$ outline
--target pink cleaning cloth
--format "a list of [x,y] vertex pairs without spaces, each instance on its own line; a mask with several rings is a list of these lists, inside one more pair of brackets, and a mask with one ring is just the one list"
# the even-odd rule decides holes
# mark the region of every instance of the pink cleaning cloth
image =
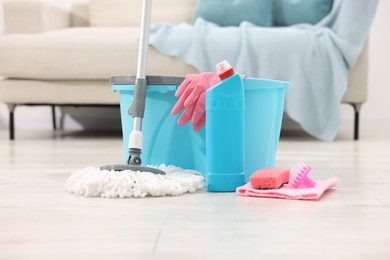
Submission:
[[288,185],[283,185],[280,189],[276,189],[262,190],[253,188],[250,182],[236,189],[237,194],[244,196],[266,197],[271,198],[296,199],[294,200],[316,200],[320,198],[325,191],[334,187],[339,184],[339,180],[335,178],[331,178],[326,180],[320,181],[317,182],[315,187],[309,188],[290,188],[286,186]]

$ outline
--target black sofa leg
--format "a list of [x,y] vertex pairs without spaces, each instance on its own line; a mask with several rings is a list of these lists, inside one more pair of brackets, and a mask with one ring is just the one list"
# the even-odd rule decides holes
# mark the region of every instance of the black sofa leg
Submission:
[[15,132],[14,113],[16,106],[16,104],[7,104],[9,109],[9,138],[10,140],[14,140],[15,136]]
[[63,106],[59,106],[60,110],[59,126],[59,129],[63,130],[64,128],[65,118],[65,114],[66,114]]
[[52,118],[53,128],[55,130],[57,129],[56,118],[56,116],[55,105],[51,105],[52,114]]
[[354,140],[359,140],[359,129],[360,111],[361,105],[360,103],[356,103],[354,104],[350,104],[353,106],[354,110]]

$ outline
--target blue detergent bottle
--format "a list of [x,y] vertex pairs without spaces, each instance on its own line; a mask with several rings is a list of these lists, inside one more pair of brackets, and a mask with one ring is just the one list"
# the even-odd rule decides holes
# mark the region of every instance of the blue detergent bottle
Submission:
[[206,186],[208,191],[215,192],[234,192],[236,188],[245,184],[244,153],[244,87],[243,82],[239,74],[235,73],[232,67],[225,61],[217,64],[217,71],[221,79],[220,83],[207,90],[206,95]]

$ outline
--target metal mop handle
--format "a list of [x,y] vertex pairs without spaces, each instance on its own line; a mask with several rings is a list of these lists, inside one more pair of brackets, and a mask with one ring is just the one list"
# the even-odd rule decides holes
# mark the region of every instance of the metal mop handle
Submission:
[[129,155],[128,164],[135,165],[140,165],[142,161],[140,157],[141,151],[143,147],[142,122],[142,118],[144,117],[146,90],[146,72],[148,52],[149,35],[149,31],[151,14],[152,0],[143,0],[140,33],[140,38],[138,54],[138,59],[136,80],[134,88],[133,102],[129,109],[128,113],[133,116],[133,128],[130,134],[129,141]]
[[140,31],[140,39],[138,56],[137,73],[137,79],[141,79],[139,78],[145,79],[146,77],[147,53],[148,54],[149,35],[149,31],[151,14],[152,0],[144,0],[143,2],[142,11],[142,15]]

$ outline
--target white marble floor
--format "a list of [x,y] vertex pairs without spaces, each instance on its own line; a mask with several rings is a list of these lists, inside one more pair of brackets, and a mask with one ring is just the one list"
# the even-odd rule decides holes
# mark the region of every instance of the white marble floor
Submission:
[[311,176],[316,179],[338,177],[341,182],[337,189],[328,192],[318,201],[301,201],[240,197],[233,193],[209,193],[205,191],[177,197],[134,199],[110,199],[77,197],[63,191],[64,182],[73,170],[90,165],[100,165],[113,162],[121,162],[122,150],[120,137],[79,132],[17,131],[16,141],[8,141],[8,132],[0,129],[0,259],[232,259],[242,258],[253,259],[390,259],[390,130],[386,129],[378,131],[362,131],[361,140],[357,142],[351,141],[351,132],[341,133],[336,141],[329,143],[317,141],[306,136],[289,135],[282,137],[277,157],[277,167],[290,167],[300,160],[314,167]]

